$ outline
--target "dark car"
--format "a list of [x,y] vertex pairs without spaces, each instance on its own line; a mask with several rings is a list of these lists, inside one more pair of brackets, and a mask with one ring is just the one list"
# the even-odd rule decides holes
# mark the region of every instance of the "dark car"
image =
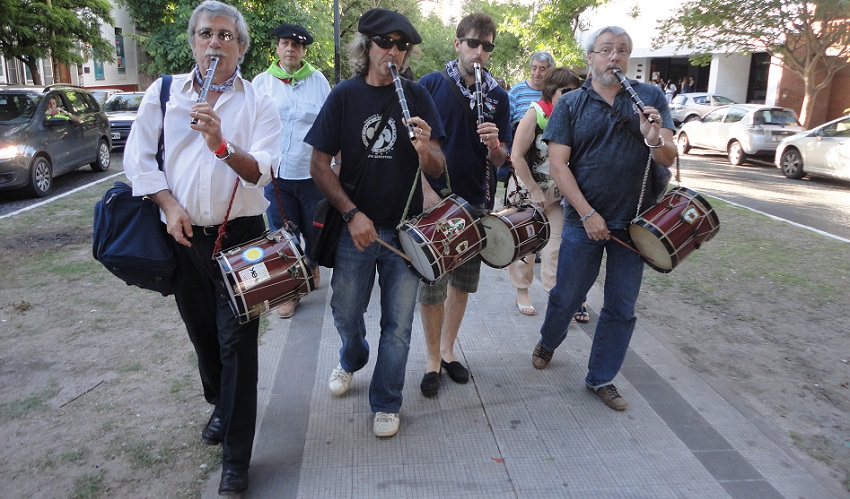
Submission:
[[109,121],[112,144],[113,148],[123,148],[126,142],[132,126],[135,121],[137,112],[144,96],[144,92],[125,92],[112,95],[102,107]]
[[[87,164],[95,171],[107,171],[110,165],[111,142],[107,118],[92,94],[82,88],[60,85],[46,87],[26,86],[0,86],[0,190],[23,188],[32,196],[42,197],[48,194],[52,187],[54,178]],[[59,107],[69,112],[75,119],[47,117],[46,112],[50,98],[55,98]]]

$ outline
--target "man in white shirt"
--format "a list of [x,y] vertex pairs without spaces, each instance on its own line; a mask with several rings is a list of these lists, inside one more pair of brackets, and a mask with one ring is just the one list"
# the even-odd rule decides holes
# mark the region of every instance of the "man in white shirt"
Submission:
[[[275,172],[274,181],[265,187],[265,194],[270,203],[267,213],[270,229],[277,230],[283,226],[282,210],[287,220],[293,222],[304,239],[306,253],[310,254],[312,243],[312,223],[316,205],[323,197],[310,174],[310,162],[312,147],[303,141],[330,92],[330,86],[324,75],[304,59],[306,48],[314,39],[304,27],[287,23],[277,27],[273,32],[277,40],[275,46],[278,57],[265,72],[256,76],[252,83],[258,90],[271,96],[275,102],[283,127],[280,147],[281,161]],[[295,299],[280,306],[277,311],[279,318],[290,318],[294,313],[300,298]],[[315,288],[319,282],[319,271],[317,263],[310,261]]]
[[[149,195],[160,208],[169,233],[174,237],[179,266],[175,295],[176,303],[198,357],[198,366],[206,400],[215,407],[201,435],[205,444],[222,444],[222,475],[219,494],[238,494],[248,489],[248,475],[256,422],[258,365],[258,320],[240,325],[223,290],[221,274],[213,259],[218,230],[230,209],[222,250],[259,237],[266,230],[262,215],[269,204],[262,189],[271,180],[273,166],[278,164],[281,124],[270,97],[255,91],[251,84],[241,78],[238,67],[250,44],[249,30],[241,14],[229,5],[209,0],[196,7],[189,22],[188,40],[197,64],[190,74],[174,75],[164,118],[160,106],[161,79],[147,89],[125,148],[124,165],[135,195]],[[197,102],[212,56],[219,59],[205,102]],[[155,156],[160,132],[166,138],[163,167],[160,171]]]

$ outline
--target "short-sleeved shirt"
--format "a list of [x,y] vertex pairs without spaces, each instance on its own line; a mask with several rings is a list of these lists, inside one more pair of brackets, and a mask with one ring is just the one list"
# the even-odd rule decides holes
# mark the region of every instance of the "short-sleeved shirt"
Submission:
[[[622,89],[616,95],[612,107],[593,88],[589,78],[580,89],[569,93],[559,99],[551,116],[543,136],[545,140],[562,144],[571,147],[569,167],[585,199],[607,222],[609,229],[624,229],[636,215],[645,171],[650,151],[644,142],[637,113],[628,93]],[[661,115],[663,128],[675,129],[665,96],[659,87],[634,81],[629,81],[642,102],[657,109]],[[581,227],[580,216],[568,203],[565,207],[566,222],[568,226]]]
[[512,124],[515,125],[520,121],[527,111],[531,103],[538,101],[542,98],[542,90],[535,90],[528,85],[527,80],[524,80],[516,84],[510,89],[509,94],[511,111],[511,115],[510,119]]
[[[431,95],[437,106],[445,133],[445,137],[441,142],[448,169],[451,190],[471,204],[483,206],[486,201],[487,148],[481,143],[474,120],[469,116],[469,111],[463,108],[456,93],[450,86],[456,84],[438,72],[422,76],[419,82]],[[512,134],[509,119],[509,109],[508,94],[503,88],[497,86],[484,96],[484,113],[485,121],[495,123],[499,130],[499,139],[502,143],[511,144]],[[437,179],[427,179],[435,191],[440,192],[447,187],[445,175]]]
[[[339,83],[331,92],[304,141],[328,155],[341,154],[340,180],[345,188],[354,182],[352,170],[357,166],[387,107],[394,106],[393,112],[366,160],[359,186],[351,201],[379,227],[396,227],[400,222],[411,190],[417,178],[419,157],[408,136],[408,131],[402,120],[402,111],[393,84],[378,87],[367,84],[362,77],[357,76]],[[431,138],[442,139],[444,135],[437,110],[429,93],[418,84],[403,79],[405,96],[411,116],[419,116],[431,126]],[[422,186],[418,183],[408,213],[408,217],[422,212]]]

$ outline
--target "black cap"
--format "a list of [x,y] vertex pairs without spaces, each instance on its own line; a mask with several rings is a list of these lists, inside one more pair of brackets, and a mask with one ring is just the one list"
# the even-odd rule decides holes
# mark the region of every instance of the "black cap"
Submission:
[[303,27],[293,24],[286,23],[279,26],[273,31],[273,35],[280,39],[287,38],[292,39],[302,45],[308,45],[313,43],[313,39],[309,32]]
[[385,9],[376,8],[368,11],[361,15],[358,26],[358,32],[368,35],[386,35],[394,32],[399,34],[403,40],[413,44],[420,44],[422,40],[419,34],[407,18],[403,15],[397,12]]

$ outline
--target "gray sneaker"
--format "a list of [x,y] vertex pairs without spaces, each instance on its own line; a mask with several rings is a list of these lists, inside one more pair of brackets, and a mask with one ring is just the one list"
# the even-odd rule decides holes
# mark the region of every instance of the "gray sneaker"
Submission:
[[626,410],[628,406],[627,402],[619,393],[615,385],[609,384],[595,389],[586,385],[589,390],[597,394],[604,404],[613,410],[622,411]]
[[353,373],[350,373],[344,370],[340,363],[334,370],[333,370],[328,384],[331,394],[335,396],[340,396],[345,394],[349,389],[352,383]]
[[392,437],[398,432],[400,424],[400,419],[399,414],[395,413],[376,412],[373,424],[373,433],[378,437]]

